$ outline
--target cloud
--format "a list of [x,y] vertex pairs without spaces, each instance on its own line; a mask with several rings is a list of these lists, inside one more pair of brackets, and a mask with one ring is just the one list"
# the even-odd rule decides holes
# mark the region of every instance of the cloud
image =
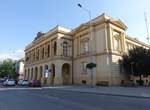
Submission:
[[2,61],[2,60],[10,58],[10,59],[17,60],[24,57],[24,50],[23,49],[19,49],[19,50],[14,51],[16,52],[6,53],[0,53],[0,61]]

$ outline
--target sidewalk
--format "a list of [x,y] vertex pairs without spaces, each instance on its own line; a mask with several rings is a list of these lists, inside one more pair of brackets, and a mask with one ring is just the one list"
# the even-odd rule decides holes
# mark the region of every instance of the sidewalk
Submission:
[[90,88],[92,87],[78,86],[61,86],[57,87],[44,87],[42,88],[54,89],[59,90],[70,91],[84,93],[95,94],[104,95],[119,96],[129,97],[142,98],[150,98],[150,87],[96,87]]

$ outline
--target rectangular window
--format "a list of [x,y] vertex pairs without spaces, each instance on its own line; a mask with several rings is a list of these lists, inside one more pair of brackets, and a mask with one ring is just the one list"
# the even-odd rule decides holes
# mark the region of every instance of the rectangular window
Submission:
[[113,33],[114,37],[114,50],[119,51],[121,50],[121,41],[120,34],[117,32],[115,32]]
[[114,49],[117,50],[121,50],[121,40],[117,38],[114,38]]
[[89,39],[83,39],[81,42],[81,53],[84,54],[88,54],[89,52]]
[[82,73],[87,73],[87,67],[86,69],[87,62],[82,62]]

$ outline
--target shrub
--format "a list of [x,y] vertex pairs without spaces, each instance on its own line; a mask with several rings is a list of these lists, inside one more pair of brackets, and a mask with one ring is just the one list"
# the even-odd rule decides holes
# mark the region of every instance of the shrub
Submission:
[[144,81],[142,80],[136,80],[136,81],[139,85],[143,85],[144,83]]

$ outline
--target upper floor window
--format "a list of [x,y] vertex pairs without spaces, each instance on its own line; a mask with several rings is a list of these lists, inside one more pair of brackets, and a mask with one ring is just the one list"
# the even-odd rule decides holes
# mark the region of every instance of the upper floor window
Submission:
[[86,69],[87,63],[88,62],[82,62],[82,71],[83,73],[87,73],[87,67]]
[[134,49],[133,48],[134,46],[129,44],[128,46],[128,50]]
[[69,48],[68,50],[69,46],[68,48],[68,42],[64,41],[63,44],[63,54],[64,56],[68,56],[68,52]]
[[29,54],[27,53],[25,53],[25,60],[28,64],[29,60]]
[[42,59],[44,59],[44,46],[42,49]]
[[32,58],[32,54],[30,50],[29,55],[29,62],[31,62]]
[[50,45],[48,45],[47,50],[48,54],[47,52],[48,59],[50,56]]
[[53,49],[54,55],[56,55],[57,51],[57,43],[55,41],[53,47],[54,51]]
[[120,34],[116,32],[114,32],[114,50],[120,51],[121,49],[121,41]]
[[135,45],[128,42],[126,42],[126,51],[127,53],[130,49],[131,50],[136,47]]
[[33,50],[33,57],[32,61],[35,61],[35,50]]
[[89,39],[83,39],[81,42],[81,53],[83,54],[85,54],[89,53]]
[[36,58],[36,60],[39,60],[39,49],[37,49]]

